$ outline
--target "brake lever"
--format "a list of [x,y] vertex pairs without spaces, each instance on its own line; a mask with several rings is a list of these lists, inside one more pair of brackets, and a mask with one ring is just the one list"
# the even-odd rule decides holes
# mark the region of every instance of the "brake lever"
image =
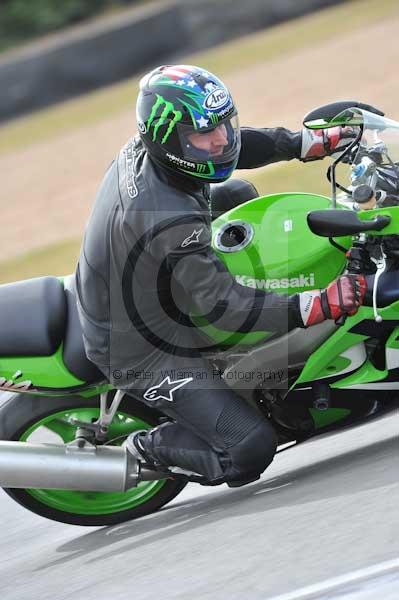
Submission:
[[384,272],[386,268],[386,256],[384,252],[381,247],[381,258],[375,259],[371,259],[375,262],[377,269],[374,280],[373,291],[373,308],[374,318],[377,323],[381,323],[383,319],[381,315],[378,313],[377,300],[378,283],[381,276]]

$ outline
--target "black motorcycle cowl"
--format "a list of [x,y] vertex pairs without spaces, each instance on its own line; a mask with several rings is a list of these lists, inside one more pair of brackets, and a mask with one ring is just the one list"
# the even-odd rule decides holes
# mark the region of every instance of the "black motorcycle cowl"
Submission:
[[[399,271],[390,271],[382,274],[378,282],[377,299],[377,306],[381,308],[385,307],[399,300]],[[372,306],[372,299],[375,275],[366,275],[367,289],[364,301],[364,306]]]
[[55,353],[61,343],[64,334],[66,321],[66,303],[62,283],[55,277],[41,277],[0,286],[0,357],[21,356],[49,356]]

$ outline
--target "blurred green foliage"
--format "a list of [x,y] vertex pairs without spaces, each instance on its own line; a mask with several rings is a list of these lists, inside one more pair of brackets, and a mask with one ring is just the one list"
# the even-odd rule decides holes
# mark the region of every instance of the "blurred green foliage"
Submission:
[[139,0],[2,0],[0,4],[0,51],[33,38],[81,21],[105,10],[137,2]]

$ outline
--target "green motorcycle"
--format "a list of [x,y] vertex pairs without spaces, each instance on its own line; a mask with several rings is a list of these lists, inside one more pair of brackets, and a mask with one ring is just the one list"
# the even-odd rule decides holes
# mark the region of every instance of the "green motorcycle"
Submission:
[[[329,168],[327,175],[332,185],[332,198],[308,193],[284,193],[253,199],[226,213],[213,222],[213,248],[240,285],[287,294],[325,287],[343,272],[364,273],[369,285],[364,304],[356,314],[336,323],[330,320],[308,329],[295,329],[282,336],[269,332],[234,333],[218,330],[197,314],[191,318],[208,343],[203,351],[230,387],[271,421],[278,435],[280,450],[316,435],[367,419],[394,406],[399,391],[399,123],[358,109],[349,109],[337,115],[310,114],[305,125],[313,129],[345,125],[352,134],[351,142]],[[0,286],[0,484],[9,496],[34,513],[57,521],[80,525],[111,525],[152,513],[178,496],[189,479],[173,468],[160,472],[140,467],[123,443],[131,432],[156,426],[165,415],[113,388],[85,355],[76,305],[73,275],[64,278],[42,277]],[[342,169],[349,173],[348,184],[339,183]]]

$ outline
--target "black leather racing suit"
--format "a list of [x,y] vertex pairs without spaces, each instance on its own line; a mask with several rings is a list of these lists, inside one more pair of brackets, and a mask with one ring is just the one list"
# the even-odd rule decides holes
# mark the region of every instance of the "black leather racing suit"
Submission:
[[[215,326],[227,332],[284,331],[302,325],[297,295],[288,297],[240,286],[211,249],[212,200],[209,185],[171,174],[150,160],[140,139],[136,137],[129,140],[107,172],[100,188],[87,226],[76,273],[79,312],[87,355],[114,385],[173,418],[147,435],[145,442],[147,452],[156,462],[196,472],[213,481],[240,481],[256,478],[272,460],[276,445],[275,435],[268,422],[225,384],[219,373],[201,356],[200,347],[205,346],[187,315],[194,309]],[[238,168],[249,168],[300,156],[300,135],[281,128],[264,130],[242,129],[242,147]]]

